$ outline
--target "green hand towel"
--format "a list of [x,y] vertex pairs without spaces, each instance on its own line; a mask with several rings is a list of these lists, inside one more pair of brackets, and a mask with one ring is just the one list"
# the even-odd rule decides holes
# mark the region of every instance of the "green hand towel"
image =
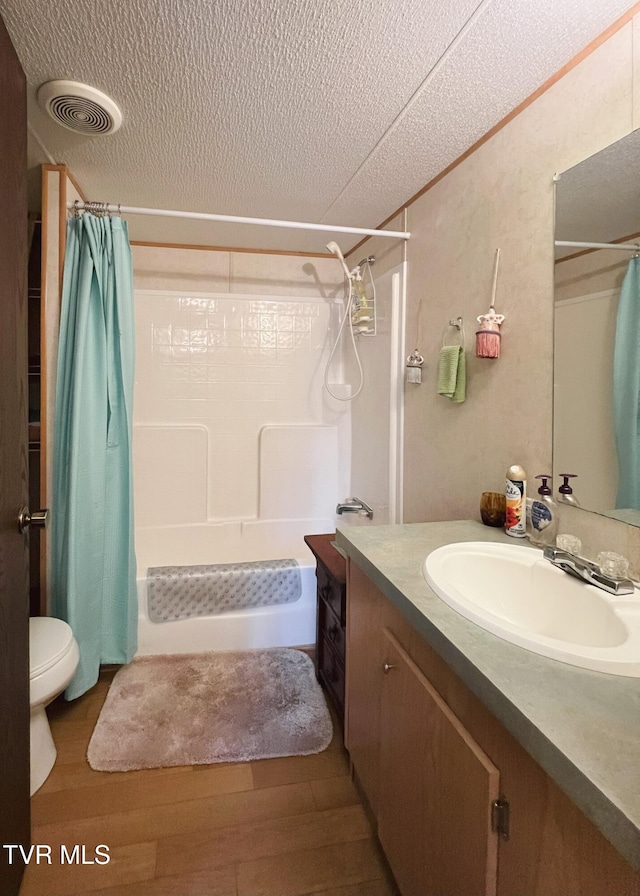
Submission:
[[464,401],[466,396],[466,360],[464,351],[462,346],[443,346],[440,351],[438,367],[437,392],[459,403]]

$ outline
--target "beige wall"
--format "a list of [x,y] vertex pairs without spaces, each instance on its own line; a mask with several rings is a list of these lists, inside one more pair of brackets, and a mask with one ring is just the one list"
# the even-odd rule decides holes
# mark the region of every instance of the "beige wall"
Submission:
[[[621,137],[640,124],[639,104],[640,88],[640,30],[637,19],[618,32],[409,207],[407,343],[413,342],[418,304],[422,300],[422,353],[426,359],[423,386],[405,388],[405,521],[478,518],[478,498],[484,489],[502,489],[505,470],[512,463],[521,463],[530,476],[550,470],[552,443],[553,192],[553,177]],[[457,406],[436,393],[437,360],[444,327],[450,318],[461,315],[465,320],[468,382],[466,402]],[[499,246],[501,253],[496,309],[507,316],[502,328],[502,357],[498,360],[475,359],[476,316],[488,311],[494,254]],[[621,529],[616,536],[626,547],[627,531]]]

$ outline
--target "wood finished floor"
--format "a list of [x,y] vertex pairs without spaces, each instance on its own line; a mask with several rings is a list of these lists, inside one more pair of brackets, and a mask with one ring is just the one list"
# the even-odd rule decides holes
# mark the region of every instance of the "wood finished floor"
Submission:
[[[115,773],[94,772],[86,762],[86,749],[114,671],[103,672],[97,686],[70,705],[58,700],[48,711],[59,757],[49,778],[32,799],[32,843],[51,846],[52,864],[30,864],[26,870],[20,896],[56,896],[60,894],[117,894],[121,896],[191,896],[305,896],[394,896],[395,889],[387,874],[381,852],[349,776],[348,760],[337,723],[331,745],[322,754],[251,762]],[[84,845],[86,863],[95,857],[94,848],[102,843],[109,847],[110,864],[60,864],[60,845],[70,853],[76,844]]]

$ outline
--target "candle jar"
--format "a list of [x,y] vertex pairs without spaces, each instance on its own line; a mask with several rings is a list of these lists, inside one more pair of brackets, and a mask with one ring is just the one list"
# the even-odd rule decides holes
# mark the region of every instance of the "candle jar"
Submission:
[[480,505],[480,512],[482,521],[485,525],[493,527],[504,527],[506,519],[506,502],[505,495],[499,492],[483,492],[481,496]]

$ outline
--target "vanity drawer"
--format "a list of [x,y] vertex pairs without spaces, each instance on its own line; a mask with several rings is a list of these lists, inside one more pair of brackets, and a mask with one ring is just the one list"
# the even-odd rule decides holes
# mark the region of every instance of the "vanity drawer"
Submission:
[[317,590],[318,596],[322,601],[326,602],[338,619],[343,629],[346,624],[346,603],[345,598],[346,586],[338,582],[328,574],[323,565],[319,563],[316,570],[317,578]]
[[342,721],[344,714],[345,692],[345,674],[344,665],[337,656],[327,638],[323,637],[319,650],[318,662],[318,676],[321,682],[329,692]]
[[346,644],[345,628],[341,626],[338,618],[326,602],[321,599],[318,602],[318,631],[331,645],[338,658],[344,663]]

